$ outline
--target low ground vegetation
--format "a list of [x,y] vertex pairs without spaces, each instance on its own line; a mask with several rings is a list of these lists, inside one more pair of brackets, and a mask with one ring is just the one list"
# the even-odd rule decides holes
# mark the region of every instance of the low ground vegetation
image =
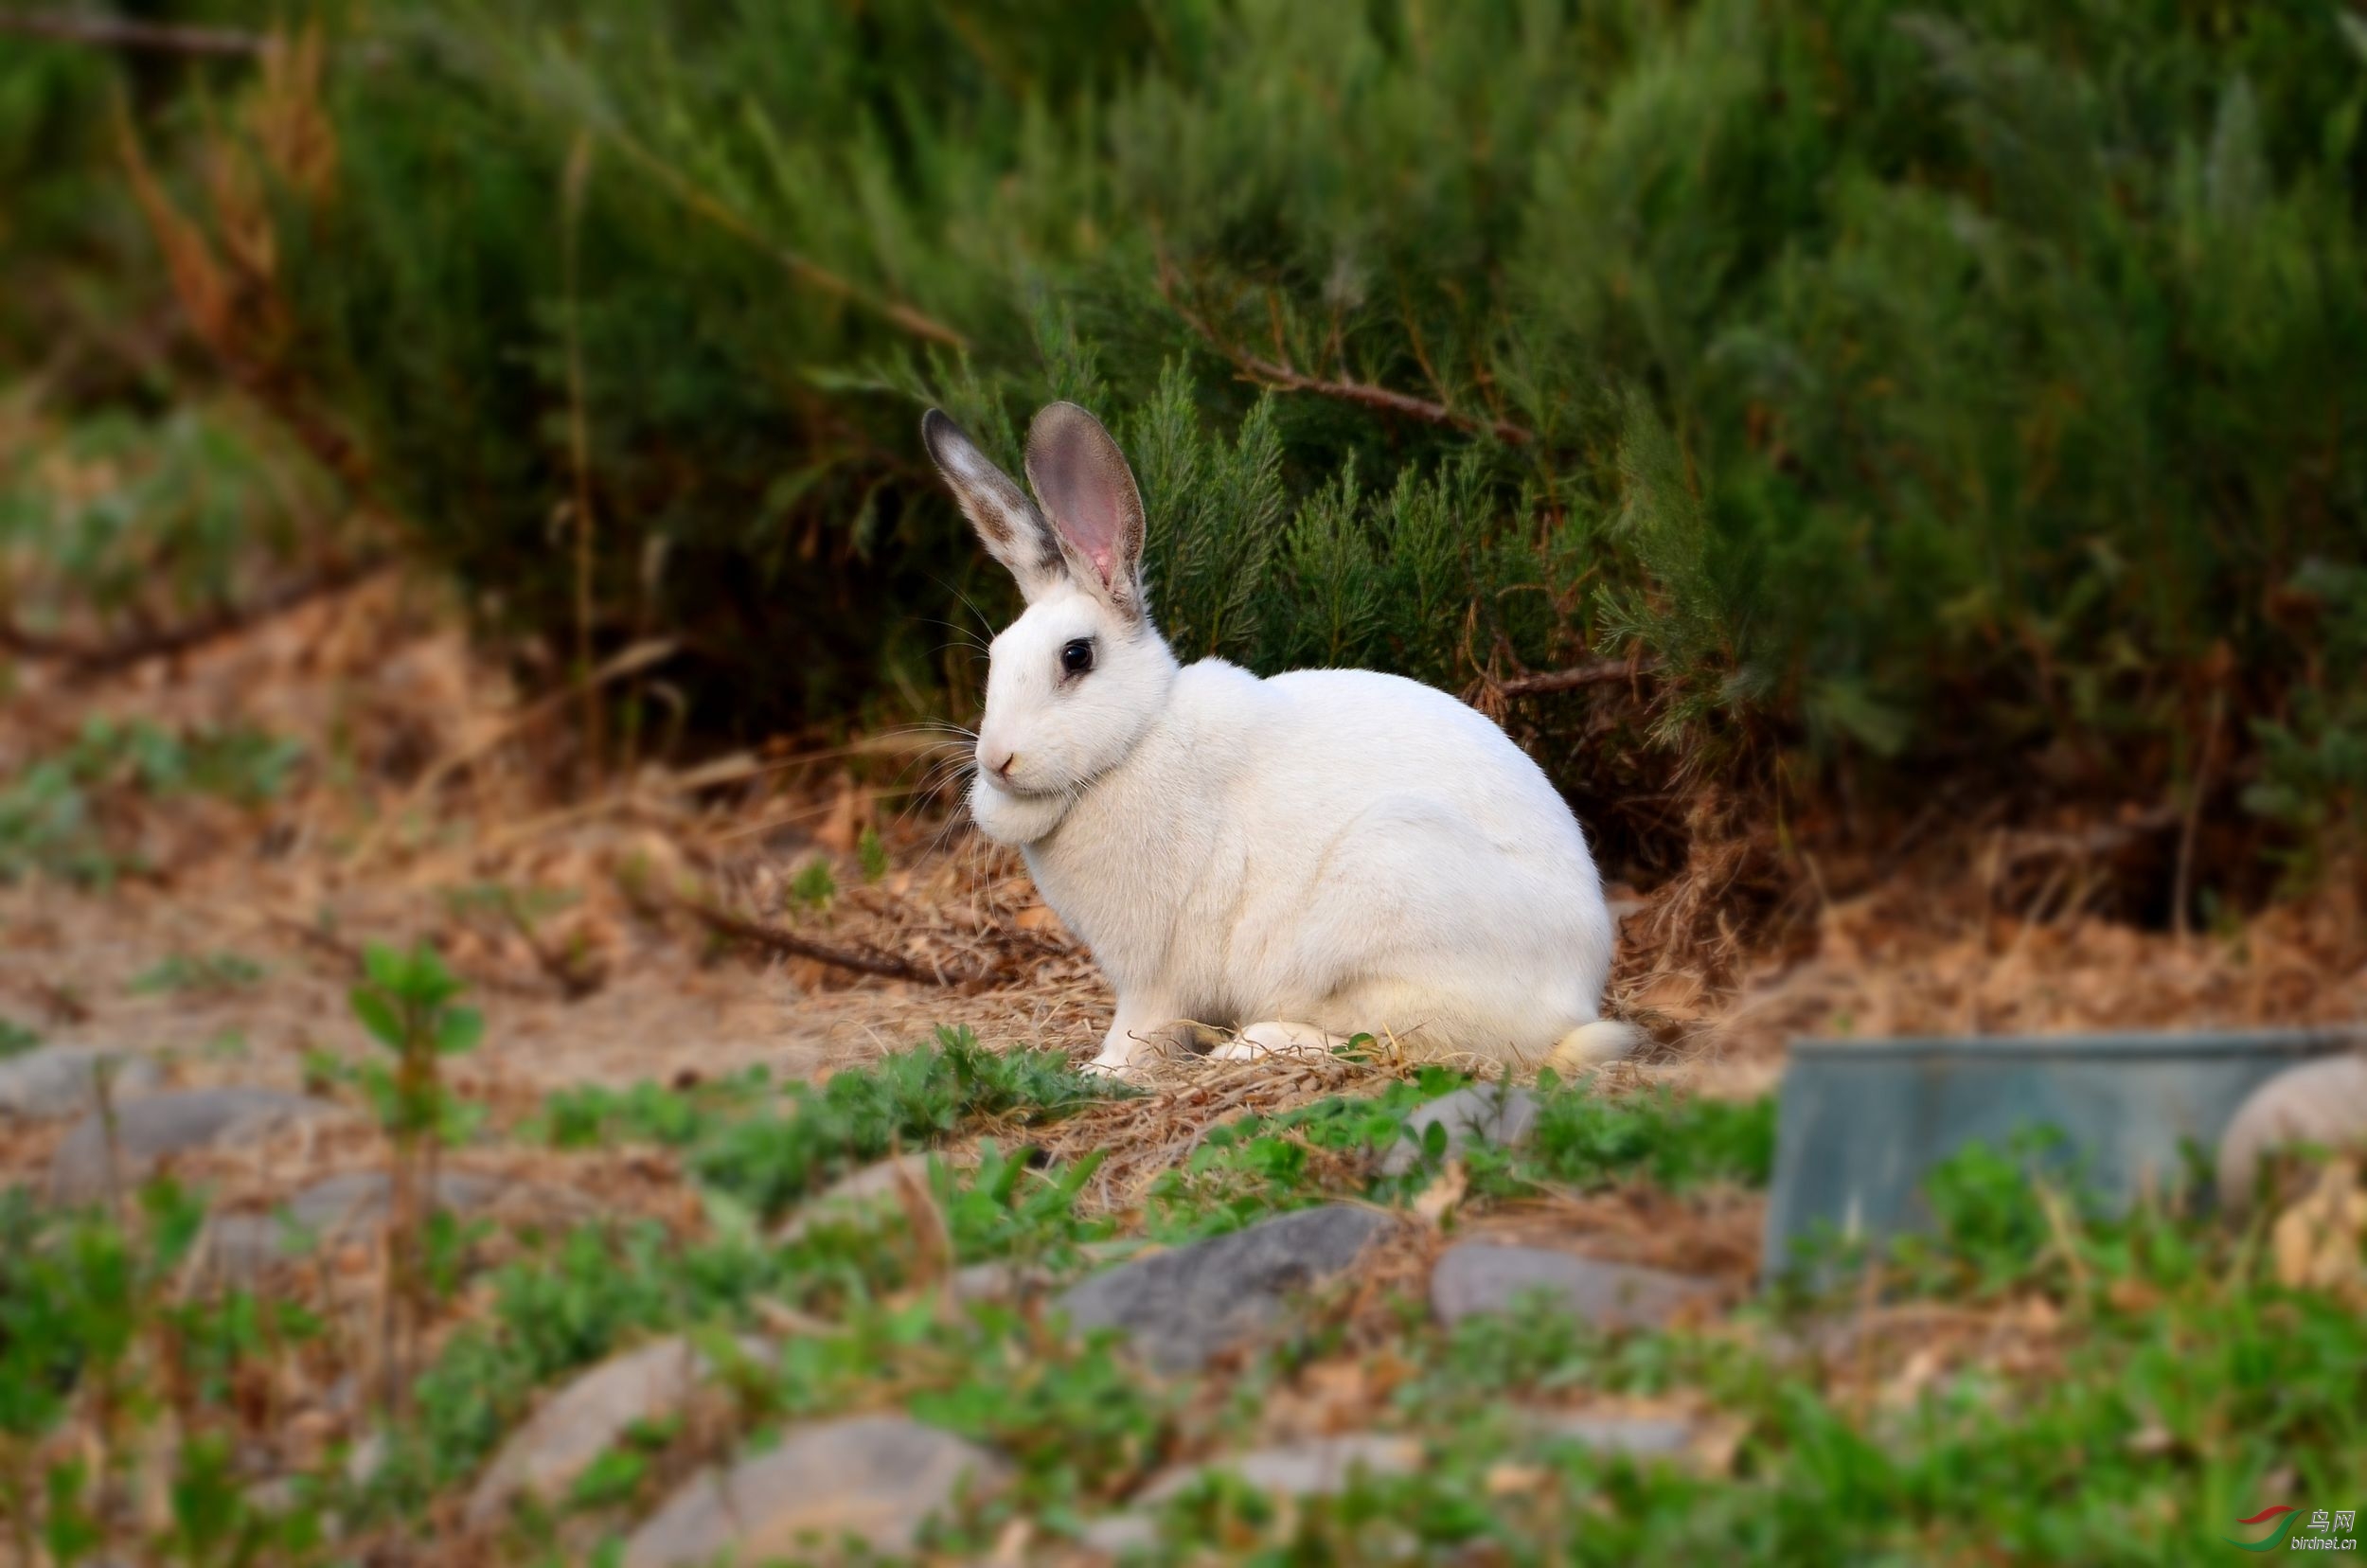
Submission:
[[[562,1092],[507,1131],[447,1132],[452,1156],[489,1136],[667,1158],[697,1202],[695,1218],[588,1220],[514,1235],[489,1264],[483,1224],[445,1215],[422,1267],[432,1323],[402,1402],[352,1394],[334,1415],[272,1389],[321,1389],[356,1347],[306,1283],[305,1249],[255,1289],[188,1290],[206,1225],[204,1191],[163,1177],[101,1209],[57,1209],[20,1188],[0,1208],[0,1421],[15,1540],[29,1560],[76,1563],[131,1542],[170,1563],[397,1561],[437,1540],[506,1561],[611,1560],[627,1532],[686,1475],[807,1420],[889,1409],[975,1440],[1017,1464],[1008,1488],[947,1509],[922,1539],[932,1560],[993,1547],[1029,1560],[1093,1560],[1094,1525],[1176,1465],[1331,1430],[1405,1434],[1431,1454],[1417,1472],[1373,1471],[1304,1496],[1210,1472],[1149,1509],[1130,1551],[1147,1560],[1418,1560],[1448,1548],[1497,1561],[1628,1561],[1637,1554],[1713,1550],[1762,1559],[2198,1559],[2265,1495],[2334,1498],[2367,1467],[2367,1431],[2352,1395],[2367,1363],[2357,1287],[2295,1288],[2251,1229],[2157,1206],[2108,1217],[2001,1151],[1967,1149],[1932,1178],[1935,1232],[1836,1282],[1753,1295],[1727,1261],[1728,1310],[1611,1332],[1541,1297],[1439,1327],[1421,1299],[1422,1256],[1543,1214],[1584,1246],[1617,1251],[1616,1210],[1700,1232],[1766,1185],[1772,1108],[1589,1081],[1539,1083],[1534,1128],[1511,1147],[1419,1134],[1409,1118],[1450,1092],[1506,1093],[1437,1066],[1400,1076],[1350,1062],[1354,1090],[1218,1123],[1190,1158],[1131,1195],[1095,1187],[1100,1156],[1047,1153],[1080,1115],[1158,1139],[1162,1100],[1207,1093],[1184,1082],[1130,1090],[1075,1073],[1060,1057],[999,1056],[947,1031],[815,1086],[743,1076],[695,1087]],[[1069,1333],[1049,1293],[962,1295],[960,1270],[1000,1261],[1058,1286],[1150,1248],[1226,1234],[1304,1204],[1377,1203],[1406,1216],[1405,1240],[1345,1279],[1317,1283],[1280,1328],[1192,1379],[1145,1376],[1121,1335]],[[714,1397],[628,1428],[558,1494],[464,1525],[455,1500],[537,1403],[612,1354],[682,1333],[714,1365]],[[1623,1454],[1538,1438],[1534,1418],[1567,1409],[1676,1414],[1688,1439],[1669,1454]],[[781,1232],[831,1182],[894,1151],[931,1152],[924,1179]],[[405,1161],[401,1107],[379,1108]]]

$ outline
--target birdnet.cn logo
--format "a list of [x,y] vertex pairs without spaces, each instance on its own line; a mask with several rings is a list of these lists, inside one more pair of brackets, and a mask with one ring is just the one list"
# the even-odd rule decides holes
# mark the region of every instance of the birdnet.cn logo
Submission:
[[2222,1538],[2232,1544],[2252,1553],[2279,1550],[2358,1551],[2358,1538],[2356,1532],[2357,1510],[2317,1510],[2308,1516],[2306,1529],[2297,1529],[2303,1523],[2303,1515],[2295,1506],[2282,1505],[2269,1506],[2253,1516],[2236,1522],[2239,1526],[2253,1532],[2250,1540],[2234,1536]]

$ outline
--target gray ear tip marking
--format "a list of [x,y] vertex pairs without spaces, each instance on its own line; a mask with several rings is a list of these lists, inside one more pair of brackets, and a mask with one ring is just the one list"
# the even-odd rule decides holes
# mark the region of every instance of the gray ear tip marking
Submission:
[[1057,401],[1041,407],[1030,424],[1028,446],[1030,453],[1046,451],[1055,443],[1068,444],[1081,438],[1092,444],[1116,445],[1106,427],[1088,410],[1074,402]]

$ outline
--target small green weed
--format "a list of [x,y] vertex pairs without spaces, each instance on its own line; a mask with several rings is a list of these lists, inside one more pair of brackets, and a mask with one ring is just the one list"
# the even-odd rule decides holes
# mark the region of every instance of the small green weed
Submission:
[[[980,1147],[978,1164],[966,1169],[932,1159],[927,1190],[943,1226],[943,1239],[915,1238],[905,1207],[894,1199],[811,1214],[774,1254],[781,1298],[806,1311],[839,1316],[908,1289],[917,1282],[914,1266],[939,1267],[1006,1261],[1064,1275],[1083,1265],[1086,1248],[1114,1237],[1117,1224],[1108,1217],[1087,1218],[1077,1212],[1077,1199],[1101,1164],[1097,1155],[1071,1166],[1034,1167],[1031,1150],[1004,1151],[990,1140]],[[724,1215],[717,1231],[737,1230],[753,1238],[758,1233],[753,1216],[727,1198],[712,1198],[709,1216]]]
[[[0,1538],[29,1562],[37,1541],[61,1563],[86,1559],[107,1538],[106,1526],[133,1511],[134,1476],[123,1458],[146,1447],[161,1421],[179,1436],[169,1488],[169,1523],[153,1545],[155,1560],[192,1565],[275,1559],[274,1553],[308,1551],[319,1540],[318,1513],[302,1506],[268,1518],[247,1496],[246,1484],[226,1464],[242,1417],[242,1395],[273,1354],[302,1351],[323,1333],[320,1321],[299,1307],[239,1292],[191,1298],[187,1290],[187,1263],[205,1224],[203,1198],[168,1179],[147,1184],[123,1209],[60,1210],[39,1205],[23,1187],[0,1193]],[[54,1437],[72,1420],[94,1441],[62,1446]]]
[[129,986],[133,993],[149,995],[189,992],[219,993],[249,989],[260,982],[266,973],[262,966],[237,953],[219,953],[206,954],[173,953],[134,978]]
[[581,1225],[494,1273],[487,1283],[490,1309],[454,1335],[416,1380],[416,1423],[400,1434],[387,1470],[371,1493],[383,1517],[400,1518],[438,1488],[465,1477],[528,1407],[538,1387],[559,1375],[594,1363],[639,1334],[747,1321],[752,1303],[792,1284],[783,1258],[746,1228],[726,1228],[710,1240],[685,1245],[655,1222]]
[[589,1084],[554,1092],[546,1099],[542,1114],[521,1131],[525,1138],[564,1149],[587,1149],[621,1142],[653,1143],[675,1148],[686,1147],[718,1131],[733,1115],[752,1110],[775,1093],[767,1069],[759,1065],[680,1090],[644,1081],[622,1090]]
[[877,884],[884,878],[890,867],[889,858],[880,835],[875,829],[866,827],[858,838],[857,851],[864,882],[868,885]]
[[455,1001],[466,986],[450,972],[435,951],[423,944],[407,953],[373,943],[364,952],[365,978],[348,992],[348,1005],[368,1037],[391,1058],[347,1062],[322,1051],[308,1056],[308,1070],[320,1080],[357,1088],[398,1144],[428,1133],[446,1146],[462,1142],[481,1118],[482,1110],[446,1093],[437,1065],[441,1058],[472,1050],[482,1035],[482,1016]]
[[[17,447],[0,458],[0,544],[27,564],[16,587],[19,603],[78,604],[104,619],[201,614],[230,601],[241,569],[260,553],[286,558],[299,542],[299,515],[316,505],[314,476],[292,457],[283,437],[234,404],[177,401],[170,412],[152,419],[115,408],[84,415],[61,431],[54,443]],[[88,479],[99,473],[113,482],[93,486]],[[60,483],[62,475],[80,475],[80,483]]]
[[472,1120],[467,1108],[445,1089],[441,1060],[473,1049],[482,1035],[482,1015],[456,1001],[466,987],[424,942],[406,953],[376,943],[364,950],[364,980],[349,991],[349,1007],[368,1034],[394,1058],[391,1065],[366,1061],[356,1073],[394,1147],[387,1244],[389,1286],[385,1296],[386,1408],[399,1412],[410,1398],[409,1375],[432,1300],[454,1288],[463,1230],[452,1216],[433,1210],[436,1146],[464,1136]]
[[42,1037],[38,1031],[5,1017],[0,1017],[0,1060],[23,1054],[38,1047],[42,1042]]
[[[1424,1159],[1399,1177],[1374,1177],[1367,1158],[1410,1137],[1409,1122],[1423,1104],[1478,1081],[1468,1075],[1430,1063],[1371,1096],[1331,1096],[1280,1115],[1246,1117],[1212,1130],[1184,1164],[1160,1175],[1149,1191],[1148,1232],[1163,1242],[1182,1241],[1230,1231],[1269,1215],[1344,1194],[1384,1201],[1405,1200],[1433,1179],[1446,1145],[1444,1128],[1431,1128]],[[1763,1188],[1771,1171],[1776,1110],[1771,1097],[1739,1103],[1677,1096],[1663,1090],[1614,1097],[1546,1074],[1537,1085],[1540,1102],[1532,1133],[1517,1147],[1479,1144],[1463,1150],[1471,1193],[1480,1199],[1516,1197],[1545,1187],[1581,1187],[1644,1180],[1679,1193],[1718,1180]]]
[[816,910],[826,907],[837,894],[836,882],[828,864],[817,858],[806,864],[796,875],[790,884],[790,895],[804,907]]
[[597,1509],[630,1502],[637,1495],[650,1471],[650,1455],[662,1452],[678,1435],[681,1423],[679,1417],[656,1421],[634,1421],[628,1426],[623,1441],[601,1453],[570,1486],[567,1501],[572,1508]]
[[729,1122],[691,1148],[686,1161],[695,1176],[765,1216],[776,1213],[793,1199],[863,1162],[948,1135],[965,1123],[990,1119],[1004,1125],[1039,1125],[1129,1090],[1075,1070],[1063,1054],[1046,1051],[994,1052],[980,1045],[969,1030],[939,1028],[932,1043],[892,1053],[870,1067],[835,1074],[820,1089],[792,1085],[788,1112]]
[[[821,1086],[791,1085],[779,1109],[764,1108],[770,1085],[755,1072],[686,1092],[642,1085],[626,1091],[575,1090],[551,1097],[536,1134],[560,1143],[638,1135],[685,1149],[686,1165],[709,1189],[709,1237],[687,1246],[655,1224],[584,1226],[499,1271],[491,1280],[492,1311],[457,1333],[417,1381],[418,1424],[399,1446],[372,1504],[391,1519],[470,1471],[550,1378],[598,1360],[636,1334],[747,1322],[757,1299],[846,1313],[886,1333],[883,1298],[905,1286],[908,1251],[893,1243],[903,1220],[892,1207],[873,1223],[818,1222],[786,1246],[767,1241],[761,1221],[837,1174],[906,1146],[925,1144],[979,1122],[1019,1127],[1065,1115],[1124,1089],[1076,1072],[1059,1053],[987,1051],[967,1030],[940,1029],[932,1042],[835,1075]],[[1008,1256],[1064,1267],[1111,1226],[1077,1217],[1075,1201],[1096,1163],[1043,1170],[988,1142],[971,1171],[936,1167],[932,1190],[961,1262]],[[868,1353],[840,1348],[803,1375],[784,1373],[789,1408],[830,1409],[852,1395],[824,1393]]]
[[251,810],[279,795],[302,752],[294,742],[249,729],[198,729],[179,736],[143,721],[123,724],[95,717],[70,746],[31,763],[0,785],[0,882],[38,874],[101,885],[142,864],[135,854],[121,845],[103,804],[114,793],[128,792],[160,799],[180,794],[206,795]]
[[1393,1080],[1371,1096],[1331,1096],[1278,1115],[1247,1117],[1212,1129],[1184,1165],[1162,1173],[1150,1186],[1147,1229],[1156,1240],[1174,1243],[1229,1232],[1272,1214],[1311,1204],[1344,1188],[1362,1194],[1363,1155],[1397,1143],[1409,1118],[1421,1105],[1468,1082],[1467,1075],[1426,1063],[1411,1080]]
[[1018,1460],[1024,1473],[1020,1496],[1029,1511],[1055,1523],[1079,1501],[1106,1496],[1113,1483],[1149,1470],[1161,1453],[1186,1394],[1146,1381],[1105,1335],[1084,1341],[1047,1343],[1031,1335],[1017,1313],[987,1308],[955,1328],[955,1343],[966,1341],[970,1356],[952,1377],[916,1396],[908,1405],[914,1417],[991,1445]]
[[1718,1181],[1763,1189],[1771,1177],[1776,1120],[1772,1097],[1739,1102],[1677,1095],[1664,1088],[1614,1097],[1590,1092],[1583,1084],[1559,1084],[1549,1072],[1539,1078],[1540,1103],[1534,1130],[1522,1147],[1514,1150],[1479,1149],[1467,1157],[1475,1192],[1503,1196],[1539,1185],[1587,1187],[1640,1179],[1677,1193]]
[[208,1060],[219,1061],[243,1061],[252,1055],[250,1042],[242,1032],[234,1028],[225,1028],[208,1038],[200,1047],[200,1054]]
[[1073,1266],[1083,1244],[1112,1238],[1117,1228],[1111,1219],[1082,1220],[1077,1213],[1077,1200],[1103,1162],[1099,1150],[1074,1164],[1039,1170],[1029,1166],[1026,1149],[1006,1154],[991,1139],[981,1146],[976,1167],[958,1173],[941,1166],[934,1188],[957,1256],[963,1263],[1014,1257],[1058,1267]]

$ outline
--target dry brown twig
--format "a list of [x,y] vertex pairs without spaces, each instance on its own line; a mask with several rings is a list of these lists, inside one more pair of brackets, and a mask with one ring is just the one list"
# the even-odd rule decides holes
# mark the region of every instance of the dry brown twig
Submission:
[[100,47],[225,58],[257,58],[271,46],[264,35],[221,27],[144,22],[116,17],[63,12],[0,12],[0,31],[47,42]]
[[593,689],[639,673],[671,657],[680,646],[670,639],[651,638],[630,645],[583,677],[520,707],[489,734],[443,757],[422,773],[400,799],[364,834],[348,855],[348,866],[359,866],[371,859],[391,829],[425,801],[442,783],[513,739],[519,733],[579,699],[579,689]]
[[700,900],[675,895],[670,904],[719,935],[778,954],[808,959],[833,967],[881,977],[941,986],[972,986],[991,983],[997,976],[989,971],[926,967],[897,955],[874,951],[837,947],[779,927],[737,916]]
[[1489,434],[1512,445],[1527,445],[1536,439],[1535,433],[1516,423],[1494,417],[1467,415],[1443,404],[1366,382],[1311,376],[1288,364],[1259,356],[1223,338],[1213,326],[1178,297],[1172,266],[1162,257],[1156,284],[1164,299],[1188,328],[1237,367],[1247,380],[1279,390],[1308,392],[1433,424]]
[[1657,657],[1635,658],[1602,658],[1564,669],[1531,673],[1501,680],[1482,674],[1486,689],[1502,697],[1524,697],[1567,691],[1598,685],[1613,684],[1653,674],[1661,668]]

